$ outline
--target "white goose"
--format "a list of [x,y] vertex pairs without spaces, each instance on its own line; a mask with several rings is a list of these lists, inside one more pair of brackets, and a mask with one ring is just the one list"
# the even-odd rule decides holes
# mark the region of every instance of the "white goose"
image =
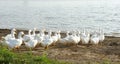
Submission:
[[61,38],[60,32],[61,33],[60,29],[57,33],[58,37],[58,42]]
[[81,33],[81,40],[82,44],[88,44],[90,40],[90,34],[84,31],[85,32]]
[[33,31],[29,30],[27,35],[24,35],[23,37],[23,41],[26,42],[30,41],[30,40],[34,38],[31,36],[31,32]]
[[76,34],[76,31],[73,31],[72,35],[69,36],[68,41],[69,39],[68,43],[77,45],[79,42],[78,43],[78,38]]
[[34,39],[36,34],[35,31],[36,33],[36,28],[34,28],[32,32],[33,32],[31,36],[32,36]]
[[37,39],[35,37],[35,30],[33,30],[33,34],[31,36],[31,30],[29,30],[29,34],[27,36],[28,40],[24,42],[26,47],[32,49],[30,48],[35,48],[35,47],[38,43]]
[[77,35],[76,33],[77,37],[77,42],[79,43],[81,39],[80,32],[81,31],[77,31]]
[[25,42],[25,46],[28,48],[35,48],[35,46],[36,46],[38,42],[37,39],[31,39],[27,42]]
[[7,40],[5,40],[5,42],[9,48],[14,49],[15,48],[19,48],[21,46],[22,42],[22,35],[25,33],[21,32],[18,34],[18,39],[14,38],[10,38]]
[[37,38],[38,44],[41,44],[42,40],[43,41],[45,34],[44,35],[45,30],[44,29],[40,31],[39,32],[39,33],[35,35],[36,40]]
[[45,30],[47,29],[42,29],[40,33],[41,34],[39,35],[44,37],[45,35]]
[[59,41],[59,43],[64,44],[62,45],[67,45],[69,40],[70,35],[68,34],[71,32],[67,31],[66,33],[66,37],[65,38],[61,38]]
[[57,31],[56,33],[55,31],[54,36],[52,36],[53,41],[53,45],[55,45],[59,38]]
[[98,44],[99,42],[99,35],[95,33],[91,35],[90,39],[90,43],[93,44]]
[[105,36],[103,32],[103,31],[100,30],[99,35],[99,41],[102,42],[105,40]]
[[13,28],[11,31],[11,34],[9,34],[4,37],[2,37],[6,40],[8,40],[10,38],[14,38],[15,40],[15,36],[16,32],[15,34],[16,29]]
[[50,44],[51,45],[53,42],[53,40],[51,36],[51,31],[49,31],[47,35],[45,35],[43,40],[41,44],[46,50]]

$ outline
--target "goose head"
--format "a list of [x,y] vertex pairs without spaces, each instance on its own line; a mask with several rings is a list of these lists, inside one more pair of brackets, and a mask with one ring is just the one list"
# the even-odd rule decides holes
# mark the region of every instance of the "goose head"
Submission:
[[46,30],[47,29],[42,29],[42,32],[45,32]]
[[11,33],[14,33],[16,30],[14,27],[11,31]]
[[18,34],[16,32],[12,32],[12,34],[15,34],[13,35]]
[[70,31],[68,31],[67,30],[66,35],[69,36]]
[[59,39],[61,38],[61,34],[60,36],[61,31],[59,29],[57,33]]
[[24,35],[24,32],[20,32],[19,34]]
[[12,31],[11,36],[12,34],[12,38],[15,38],[15,34],[18,34],[16,32]]
[[24,32],[19,32],[18,37],[20,39],[22,39],[22,35],[24,35]]
[[15,27],[14,29],[13,27],[12,31],[16,31]]
[[59,29],[57,33],[60,34],[61,32]]

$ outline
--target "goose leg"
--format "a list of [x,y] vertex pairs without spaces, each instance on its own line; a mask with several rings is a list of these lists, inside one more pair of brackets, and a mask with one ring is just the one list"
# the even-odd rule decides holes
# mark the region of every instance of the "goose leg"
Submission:
[[54,42],[50,45],[55,46],[55,42]]
[[18,50],[20,48],[17,46],[14,48]]
[[98,42],[101,44],[99,45],[103,45],[103,41]]
[[29,48],[30,52],[31,51],[35,48]]
[[15,48],[12,48],[12,51],[15,52]]
[[18,46],[16,47],[15,47],[19,53],[20,50]]
[[35,47],[33,48],[31,49],[33,50],[37,50],[37,48]]
[[53,46],[55,46],[55,42],[54,41]]
[[97,47],[100,45],[96,44]]
[[34,47],[37,48],[40,46],[40,43],[39,43]]
[[27,51],[31,49],[29,48],[25,46],[25,47]]
[[67,46],[68,46],[68,43],[64,44]]
[[78,43],[74,44],[77,46],[75,47],[78,47]]
[[45,46],[45,50],[49,49],[48,48],[48,46]]
[[39,42],[39,46],[42,46],[41,42],[40,44]]
[[55,42],[54,41],[53,46],[55,46]]
[[28,50],[28,49],[25,45],[25,49]]

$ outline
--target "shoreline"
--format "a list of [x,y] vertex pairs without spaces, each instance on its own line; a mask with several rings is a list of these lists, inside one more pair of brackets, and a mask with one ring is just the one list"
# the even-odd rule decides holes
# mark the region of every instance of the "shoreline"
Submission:
[[[110,61],[110,64],[120,64],[120,37],[116,37],[106,36],[104,42],[103,40],[102,44],[98,44],[98,46],[94,45],[92,45],[88,46],[79,44],[78,47],[74,46],[65,46],[57,44],[55,45],[57,46],[49,46],[49,49],[45,51],[44,52],[44,48],[42,47],[38,47],[34,49],[36,50],[32,50],[32,52],[34,55],[38,55],[39,56],[41,55],[45,52],[46,52],[46,53],[48,57],[48,58],[60,60],[61,61],[65,61],[70,62],[74,64],[88,64],[89,62],[93,62],[97,63],[95,62],[102,64],[108,60],[109,63]],[[9,32],[10,34],[10,29],[0,29],[0,39],[1,41],[1,37],[7,35]],[[18,52],[25,53],[30,52],[29,50],[25,49],[25,46],[23,45],[21,46],[19,51],[16,50],[16,53],[20,53]],[[27,31],[28,30],[18,30],[17,28],[17,34],[19,31],[23,31],[26,35]],[[64,36],[65,36],[65,34],[61,34]],[[38,32],[37,30],[36,33]]]

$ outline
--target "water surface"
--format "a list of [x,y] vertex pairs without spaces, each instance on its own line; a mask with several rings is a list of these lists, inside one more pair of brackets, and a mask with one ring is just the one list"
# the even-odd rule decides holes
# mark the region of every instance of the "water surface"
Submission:
[[119,0],[74,0],[56,0],[46,0],[48,1],[40,0],[35,0],[37,1],[32,0],[24,1],[26,0],[19,1],[15,0],[11,0],[3,1],[5,0],[0,0],[0,28],[11,28],[15,27],[16,28],[27,29],[31,29],[34,27],[35,27],[39,29],[46,27],[44,28],[48,29],[57,30],[57,29],[64,30],[70,30],[77,29],[81,30],[86,29],[94,31],[94,30],[98,30],[99,28],[103,29],[106,33],[112,32],[116,32],[119,33],[120,31],[120,4]]

